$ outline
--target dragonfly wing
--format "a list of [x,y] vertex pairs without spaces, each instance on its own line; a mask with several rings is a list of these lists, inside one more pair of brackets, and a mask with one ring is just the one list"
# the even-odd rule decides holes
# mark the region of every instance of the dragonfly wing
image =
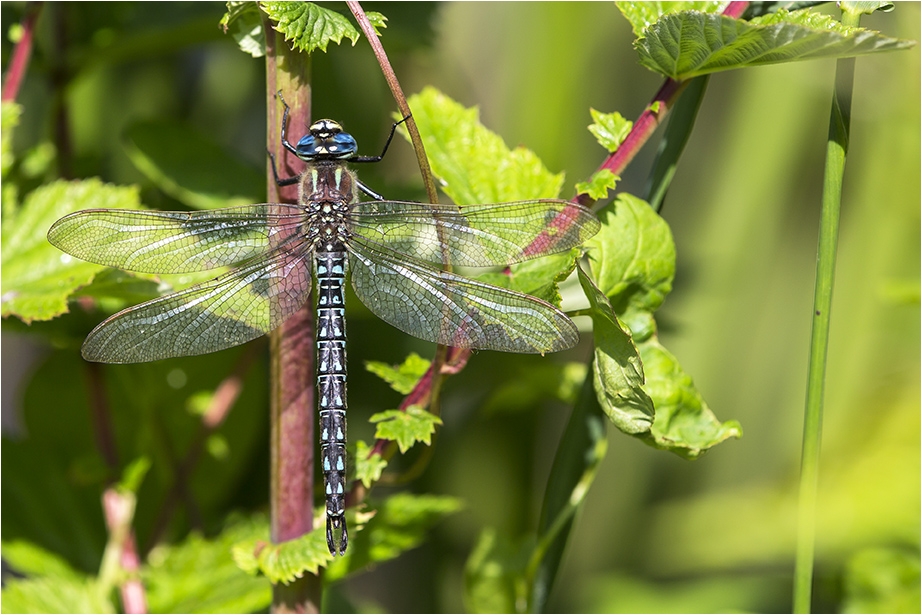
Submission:
[[560,310],[545,302],[525,294],[489,285],[436,269],[414,259],[395,255],[379,246],[354,238],[347,246],[355,257],[351,259],[352,281],[356,294],[373,313],[402,331],[423,339],[455,347],[485,349],[522,353],[547,353],[570,348],[578,342],[578,331],[574,323]]
[[134,271],[152,273],[179,273],[202,271],[243,262],[273,249],[280,243],[296,239],[304,217],[303,211],[295,205],[275,204],[260,204],[213,210],[181,212],[98,209],[75,212],[57,221],[48,232],[48,241],[65,252],[87,261]]
[[462,206],[428,204],[392,201],[371,201],[356,203],[349,217],[351,232],[399,253],[430,262],[475,267],[504,265],[566,250],[580,244],[598,232],[600,224],[595,215],[584,206],[561,200],[543,199],[496,204]]
[[86,360],[107,363],[135,363],[214,352],[247,342],[275,329],[307,301],[311,288],[311,252],[303,248],[299,251],[280,250],[253,261],[212,280],[123,310],[99,324],[85,340],[81,353]]

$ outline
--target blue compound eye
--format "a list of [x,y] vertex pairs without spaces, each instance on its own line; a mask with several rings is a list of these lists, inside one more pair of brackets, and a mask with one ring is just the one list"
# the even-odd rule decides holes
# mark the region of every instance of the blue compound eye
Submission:
[[320,120],[311,125],[309,134],[301,138],[296,147],[298,157],[306,161],[326,158],[331,159],[347,159],[353,157],[357,152],[357,144],[355,140],[349,133],[343,132],[340,124],[331,120]]

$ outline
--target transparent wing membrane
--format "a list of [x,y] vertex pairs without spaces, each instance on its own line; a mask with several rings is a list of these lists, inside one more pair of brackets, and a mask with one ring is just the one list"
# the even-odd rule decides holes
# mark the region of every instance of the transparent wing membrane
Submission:
[[151,273],[183,273],[213,269],[218,267],[237,264],[269,251],[278,234],[296,235],[305,218],[302,207],[282,204],[262,204],[214,210],[185,212],[135,211],[106,209],[81,211],[69,215],[56,222],[49,231],[48,238],[52,244],[64,251],[83,260],[133,271]]
[[349,228],[352,233],[404,255],[434,263],[479,267],[505,265],[565,250],[578,245],[596,233],[600,226],[595,216],[585,207],[561,200],[534,200],[497,204],[464,206],[446,205],[430,205],[412,202],[382,201],[361,202],[356,204],[348,219]]
[[528,295],[482,283],[431,267],[414,259],[401,256],[358,239],[351,242],[348,247],[355,258],[351,259],[352,283],[358,298],[377,316],[399,329],[426,340],[457,347],[495,350],[522,353],[547,353],[570,348],[578,342],[578,329],[563,312],[551,305]]

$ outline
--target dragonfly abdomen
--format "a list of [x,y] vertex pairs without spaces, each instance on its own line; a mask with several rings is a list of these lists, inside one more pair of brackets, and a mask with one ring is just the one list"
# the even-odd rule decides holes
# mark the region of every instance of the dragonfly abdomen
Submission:
[[321,435],[321,458],[323,470],[327,520],[326,525],[327,540],[331,553],[336,554],[337,546],[340,556],[345,552],[348,540],[345,519],[346,447],[346,339],[344,311],[344,279],[346,268],[346,253],[342,251],[320,251],[315,254],[315,268],[318,292],[317,299],[317,358],[319,419]]

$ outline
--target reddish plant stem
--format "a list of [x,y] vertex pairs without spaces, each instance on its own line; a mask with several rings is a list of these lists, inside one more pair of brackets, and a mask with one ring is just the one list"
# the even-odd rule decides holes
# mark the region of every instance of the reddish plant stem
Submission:
[[28,3],[26,13],[22,22],[22,34],[20,40],[16,43],[3,85],[1,98],[3,102],[15,101],[28,67],[33,45],[35,24],[42,7],[42,2]]
[[147,613],[146,592],[140,580],[140,563],[131,526],[134,512],[134,494],[122,494],[115,488],[109,487],[104,491],[102,501],[107,530],[119,549],[119,564],[125,580],[120,581],[119,587],[124,613],[139,614]]
[[[314,428],[314,326],[313,311],[309,302],[270,335],[270,473],[270,529],[272,542],[276,544],[305,535],[313,529],[313,500],[315,445]],[[282,107],[275,94],[280,90],[291,107],[289,127],[304,127],[310,124],[310,92],[309,56],[291,50],[264,14],[263,25],[267,38],[267,148],[278,163],[281,178],[292,174],[286,165],[287,153],[281,143]],[[290,584],[273,584],[272,613],[319,613],[322,592],[321,575],[306,574]],[[297,186],[278,188],[270,164],[267,159],[267,191],[270,202],[297,202]]]

